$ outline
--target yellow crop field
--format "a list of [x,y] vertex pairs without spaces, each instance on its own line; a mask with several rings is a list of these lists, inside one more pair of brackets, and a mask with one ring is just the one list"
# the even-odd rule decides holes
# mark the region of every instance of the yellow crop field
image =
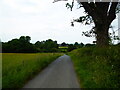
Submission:
[[35,75],[39,72],[49,64],[57,58],[63,54],[59,53],[35,53],[31,54],[30,52],[30,54],[18,53],[3,53],[2,56],[2,87],[5,88],[21,88],[24,84],[26,82]]

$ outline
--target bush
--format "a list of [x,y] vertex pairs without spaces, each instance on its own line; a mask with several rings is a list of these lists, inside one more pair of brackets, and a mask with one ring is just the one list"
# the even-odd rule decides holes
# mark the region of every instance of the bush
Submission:
[[120,64],[120,47],[118,46],[111,46],[108,48],[97,48],[93,47],[85,48],[78,49],[71,52],[69,54],[71,57],[73,61],[78,77],[79,78],[81,87],[86,88],[120,88],[120,82],[119,84],[120,78],[120,72],[119,68]]

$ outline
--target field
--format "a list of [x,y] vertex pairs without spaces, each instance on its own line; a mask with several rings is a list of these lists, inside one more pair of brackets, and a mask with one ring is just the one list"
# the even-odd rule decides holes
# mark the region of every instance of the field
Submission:
[[119,84],[120,78],[120,47],[114,46],[115,47],[103,48],[94,48],[96,47],[85,48],[77,49],[67,54],[70,55],[73,61],[75,69],[77,73],[78,78],[80,83],[80,86],[83,88],[120,88],[120,82]]
[[3,53],[2,56],[2,82],[3,80],[2,85],[2,87],[5,88],[21,88],[27,81],[33,77],[44,68],[58,57],[62,55],[63,54],[57,53],[43,53],[29,54],[25,54],[9,53]]
[[60,48],[59,46],[59,51],[62,52],[67,52],[68,48],[67,46],[61,46]]

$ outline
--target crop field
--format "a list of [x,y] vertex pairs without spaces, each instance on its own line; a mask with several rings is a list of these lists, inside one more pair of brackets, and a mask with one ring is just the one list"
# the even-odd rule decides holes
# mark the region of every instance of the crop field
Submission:
[[57,58],[63,54],[59,53],[38,53],[28,54],[20,53],[22,54],[14,53],[3,53],[2,56],[2,87],[5,88],[21,88],[27,81],[33,77],[44,68],[53,61]]
[[67,52],[68,47],[67,46],[63,47],[65,46],[61,47],[59,47],[59,50],[62,52]]

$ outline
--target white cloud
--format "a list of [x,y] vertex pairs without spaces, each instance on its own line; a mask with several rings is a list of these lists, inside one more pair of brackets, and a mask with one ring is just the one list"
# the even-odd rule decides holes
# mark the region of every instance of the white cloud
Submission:
[[80,24],[75,24],[75,27],[71,27],[70,24],[71,20],[80,16],[84,15],[83,12],[85,10],[81,9],[82,10],[74,8],[74,11],[72,12],[65,7],[66,2],[59,2],[52,4],[53,0],[1,0],[0,3],[0,25],[0,34],[2,41],[6,41],[10,40],[14,38],[18,38],[23,35],[27,35],[31,36],[32,40],[32,42],[36,42],[38,40],[45,40],[50,38],[56,40],[60,43],[64,41],[64,42],[73,43],[76,41],[81,42],[87,43],[88,42],[92,42],[93,39],[91,39],[84,37],[81,36],[82,32],[82,31],[90,29],[90,28],[88,25],[87,27]]
[[6,6],[10,8],[12,10],[22,13],[38,13],[45,10],[46,6],[44,5],[46,5],[50,2],[47,2],[47,0],[3,0],[1,1],[3,5],[1,6]]

